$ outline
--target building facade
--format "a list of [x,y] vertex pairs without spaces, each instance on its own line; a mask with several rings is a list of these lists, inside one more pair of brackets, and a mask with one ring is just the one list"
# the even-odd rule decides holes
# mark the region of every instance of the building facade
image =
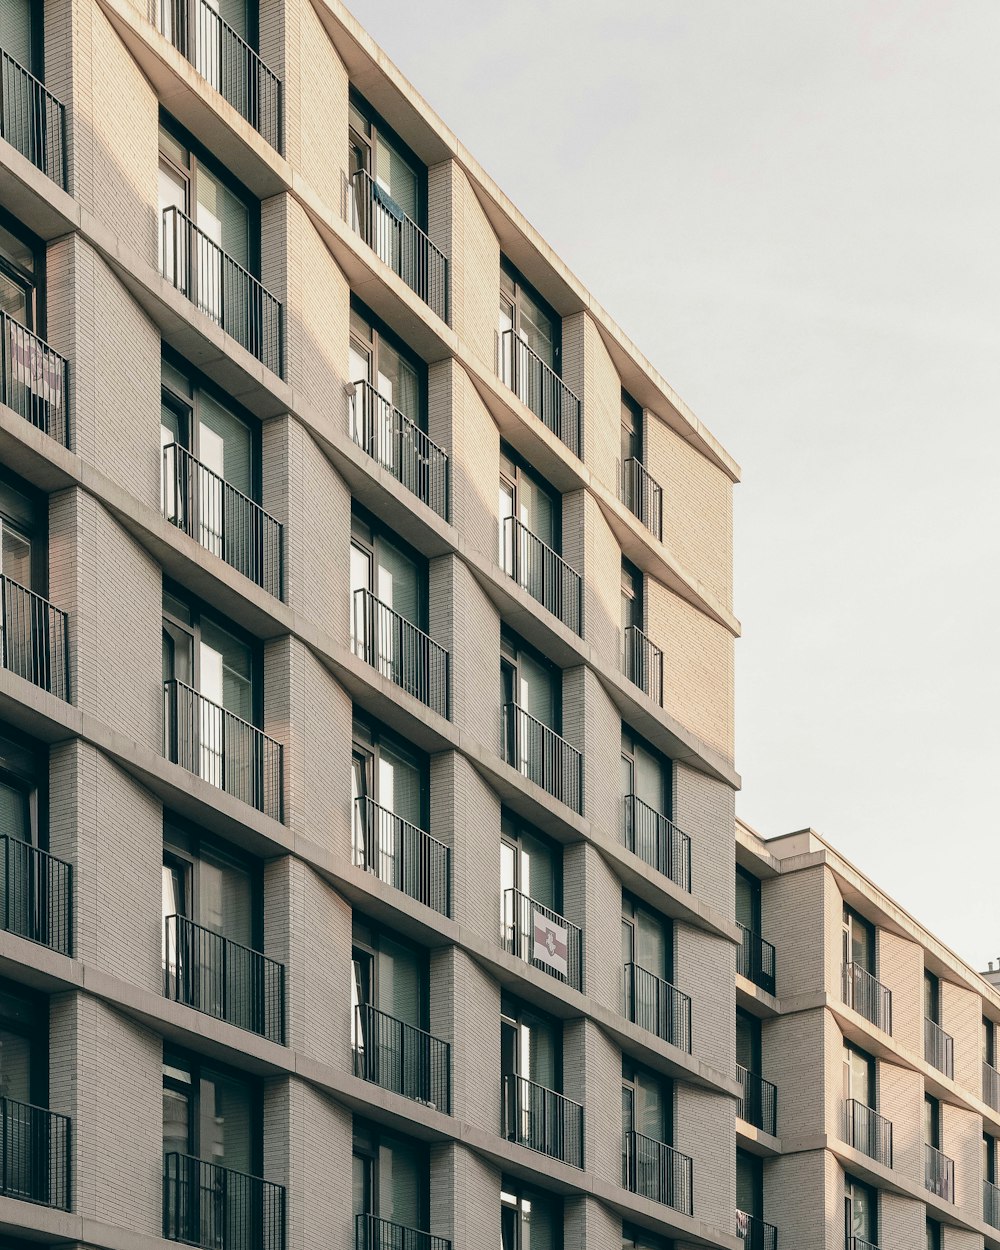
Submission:
[[2,625],[0,680],[0,1139],[0,1243],[141,1250],[179,1241],[220,1250],[650,1250],[693,1245],[735,1250],[758,1236],[751,1211],[737,1214],[736,960],[733,723],[732,490],[739,468],[338,3],[301,0],[10,0],[0,7],[0,494]]

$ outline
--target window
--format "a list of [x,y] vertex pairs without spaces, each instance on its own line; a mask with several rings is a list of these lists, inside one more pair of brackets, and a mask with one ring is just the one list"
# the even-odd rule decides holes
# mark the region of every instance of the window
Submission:
[[41,52],[42,30],[40,21],[41,9],[30,0],[6,0],[0,8],[0,48],[21,66],[37,78],[42,79],[42,57]]
[[[352,517],[351,554],[352,637],[357,647],[365,638],[364,618],[368,610],[365,606],[369,596],[422,631],[427,628],[427,565],[425,559],[367,515],[356,510]],[[391,658],[393,653],[391,631],[386,629],[386,642]]]
[[540,582],[546,571],[544,557],[536,544],[540,543],[554,552],[561,551],[561,500],[558,493],[533,470],[506,444],[501,444],[499,495],[498,501],[500,525],[500,562],[505,572],[515,577],[537,598],[543,598]]
[[426,366],[406,345],[363,305],[352,298],[350,320],[349,377],[355,388],[350,407],[350,431],[357,443],[412,490],[414,485],[404,474],[416,454],[394,414],[394,410],[420,430],[426,432]]
[[545,1153],[561,1153],[552,1146],[562,1145],[563,1129],[559,1127],[555,1115],[551,1125],[546,1122],[553,1105],[543,1091],[562,1092],[562,1030],[561,1023],[503,994],[501,1004],[501,1070],[505,1135],[509,1138]]
[[[501,257],[499,315],[498,329],[502,340],[512,336],[524,343],[531,352],[556,373],[560,373],[561,337],[561,322],[557,313],[524,279],[509,261]],[[502,375],[505,383],[511,385],[510,372]],[[509,353],[502,353],[503,359],[509,359]]]
[[757,1074],[761,1073],[761,1024],[758,1018],[737,1007],[736,1016],[736,1063],[751,1073]]
[[985,1132],[983,1138],[983,1177],[985,1181],[996,1186],[998,1182],[997,1165],[997,1139]]
[[501,1250],[562,1250],[563,1241],[562,1236],[563,1214],[560,1200],[504,1178],[501,1185]]
[[508,891],[517,891],[557,913],[562,908],[562,851],[537,831],[509,813],[504,811],[501,823],[501,842],[500,855],[501,889],[506,897]]
[[843,914],[843,947],[845,964],[852,964],[873,976],[876,975],[876,951],[874,926],[849,907],[845,906]]
[[927,1218],[926,1227],[926,1242],[927,1250],[942,1250],[942,1226],[937,1222]]
[[689,1002],[673,989],[673,931],[671,922],[648,909],[629,894],[622,892],[622,945],[624,1012],[628,1019],[673,1044],[686,1048],[689,1044]]
[[355,1120],[353,1151],[353,1210],[356,1222],[367,1226],[366,1235],[357,1239],[357,1245],[374,1246],[397,1244],[390,1229],[380,1229],[378,1222],[385,1221],[413,1230],[426,1230],[429,1218],[429,1166],[426,1148],[423,1144],[390,1134],[373,1125]]
[[924,989],[924,1014],[926,1019],[940,1026],[940,982],[936,975],[925,969],[923,981]]
[[44,752],[35,749],[22,734],[18,733],[18,741],[0,735],[0,835],[16,841],[38,846],[43,844],[47,830],[47,760]]
[[[36,1106],[46,1106],[48,1099],[48,1015],[46,999],[0,979],[0,1096],[13,1101]],[[26,1169],[30,1168],[30,1160],[25,1159]]]
[[939,1151],[941,1147],[940,1114],[940,1102],[931,1095],[925,1094],[924,1099],[924,1140],[925,1144]]
[[670,1250],[668,1242],[659,1236],[624,1223],[622,1229],[622,1250]]
[[367,1034],[364,1025],[371,1009],[418,1029],[426,1030],[428,1023],[428,969],[426,952],[398,937],[358,919],[354,923],[353,941],[352,1012],[354,1028],[352,1039],[356,1050],[364,1050]]
[[876,1072],[874,1059],[850,1043],[845,1043],[843,1053],[844,1077],[844,1096],[846,1100],[857,1102],[866,1107],[876,1108]]
[[738,1211],[757,1220],[763,1220],[763,1164],[761,1159],[743,1150],[737,1149],[736,1156],[736,1173],[737,1207]]
[[402,236],[397,224],[402,214],[422,229],[426,229],[426,168],[404,142],[387,125],[363,98],[352,89],[349,110],[349,164],[353,190],[352,226],[381,244],[374,249],[396,272],[400,272]]
[[[46,593],[47,537],[47,513],[46,500],[25,484],[9,475],[0,466],[0,573],[11,581],[44,597]],[[10,616],[17,615],[9,607]]]
[[[535,720],[557,733],[561,732],[561,674],[555,666],[510,631],[501,629],[501,663],[502,697],[505,705],[515,704]],[[525,734],[523,742],[534,741],[534,736]],[[508,758],[512,763],[516,753],[512,751]]]
[[641,406],[622,388],[621,395],[621,459],[623,466],[628,460],[633,459],[641,463],[643,459],[643,411]]
[[623,724],[621,746],[622,792],[624,798],[635,797],[642,806],[659,815],[670,817],[672,809],[672,762]]
[[[42,305],[37,298],[38,279],[44,270],[41,262],[43,244],[12,219],[0,211],[0,310],[25,327],[40,335],[43,331],[40,314]],[[0,7],[0,36],[3,32],[5,6]],[[0,37],[0,47],[9,51],[7,44]]]
[[671,923],[623,891],[622,904],[622,944],[623,960],[626,964],[633,963],[647,972],[666,981],[671,981],[673,973],[673,936]]
[[260,1174],[262,1119],[260,1090],[256,1081],[238,1072],[165,1047],[163,1065],[163,1150],[165,1155],[190,1156],[229,1169],[254,1175]]
[[621,569],[621,625],[624,636],[629,629],[644,630],[644,597],[643,576],[639,569],[623,558]]
[[742,867],[736,866],[736,921],[752,933],[759,934],[761,930],[761,885],[759,880]]
[[622,1108],[623,1132],[626,1137],[636,1133],[653,1141],[672,1144],[673,1098],[673,1088],[669,1081],[623,1058],[622,1069]]
[[845,1174],[845,1233],[850,1246],[850,1238],[857,1238],[872,1245],[878,1245],[877,1193],[873,1188]]
[[406,835],[399,825],[399,820],[422,830],[427,828],[429,800],[429,765],[426,757],[385,728],[356,716],[353,725],[352,782],[354,862],[366,866],[386,881],[403,883],[402,838]]

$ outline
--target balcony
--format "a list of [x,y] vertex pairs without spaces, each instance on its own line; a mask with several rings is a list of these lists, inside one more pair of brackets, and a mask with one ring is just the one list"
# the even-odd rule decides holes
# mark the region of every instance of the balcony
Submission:
[[1000,1111],[1000,1072],[990,1064],[984,1060],[982,1065],[983,1075],[983,1101],[994,1110]]
[[524,1078],[505,1074],[502,1085],[502,1132],[506,1139],[578,1168],[583,1167],[583,1107],[562,1095]]
[[283,333],[283,311],[281,303],[246,269],[226,253],[188,217],[173,206],[163,209],[161,251],[163,276],[201,311],[277,376],[283,377],[282,337]]
[[869,1241],[864,1238],[856,1236],[850,1236],[847,1241],[847,1250],[879,1250],[877,1244]]
[[892,1168],[892,1124],[873,1108],[855,1099],[848,1099],[845,1104],[845,1141],[850,1146],[888,1168]]
[[0,48],[0,138],[9,143],[37,168],[64,190],[67,186],[66,166],[65,107],[32,74]]
[[983,1221],[995,1229],[1000,1229],[1000,1187],[984,1179],[983,1186]]
[[444,254],[366,170],[359,170],[352,177],[352,226],[367,244],[441,320],[447,323],[449,318],[448,261]]
[[69,660],[67,634],[67,615],[39,595],[0,574],[0,662],[5,669],[63,700],[69,701]]
[[689,997],[665,980],[634,963],[625,963],[623,979],[623,1011],[628,1020],[687,1053],[691,1053],[691,1001]]
[[622,840],[627,849],[685,891],[691,892],[691,839],[667,818],[633,794],[624,796]]
[[390,1222],[372,1214],[358,1214],[355,1218],[355,1250],[451,1250],[451,1242],[447,1239]]
[[426,832],[366,797],[355,798],[354,817],[353,862],[389,885],[445,916],[450,916],[450,848]]
[[206,698],[184,683],[172,678],[164,682],[164,753],[166,758],[276,820],[282,820],[282,789],[283,747],[253,725]]
[[637,458],[631,457],[618,465],[618,495],[620,500],[658,540],[662,542],[662,489]]
[[281,1044],[285,1042],[285,970],[283,965],[259,952],[235,942],[180,915],[165,916],[165,994],[167,998]]
[[443,717],[449,716],[449,653],[406,618],[378,599],[367,589],[359,588],[353,592],[352,617],[352,642],[355,654],[386,678]]
[[505,330],[497,335],[497,370],[499,379],[578,457],[581,453],[582,415],[582,402],[553,370],[512,330]]
[[516,516],[501,517],[500,528],[501,559],[503,570],[550,612],[577,634],[581,636],[582,604],[582,584],[580,576],[551,548],[535,535]]
[[924,1017],[924,1050],[925,1060],[948,1077],[953,1079],[954,1073],[953,1038],[934,1021]]
[[173,1152],[164,1155],[163,1205],[163,1234],[165,1238],[212,1250],[286,1250],[286,1192],[283,1186],[190,1156]]
[[776,1137],[776,1086],[737,1063],[737,1079],[741,1087],[741,1094],[737,1101],[737,1116],[745,1122],[771,1135]]
[[0,1098],[0,1195],[68,1211],[71,1203],[71,1145],[70,1120],[66,1116],[6,1098]]
[[447,1043],[427,1032],[393,1017],[369,1004],[358,1004],[355,1009],[353,1041],[355,1075],[383,1088],[450,1115],[450,1047]]
[[843,999],[846,1005],[852,1008],[871,1023],[890,1035],[892,1031],[892,1000],[891,991],[860,965],[854,962],[843,965]]
[[0,929],[38,943],[67,956],[72,953],[72,866],[27,843],[4,834],[0,839]]
[[579,813],[582,809],[582,754],[553,730],[515,703],[509,703],[503,707],[503,731],[504,757],[507,763],[551,795]]
[[582,945],[582,931],[577,925],[516,889],[508,888],[502,893],[502,941],[505,951],[577,989],[581,989]]
[[30,424],[64,446],[68,446],[67,361],[40,338],[0,309],[0,402],[10,408]]
[[741,943],[737,948],[737,973],[773,996],[776,990],[775,971],[775,947],[758,934],[738,923],[741,934]]
[[737,1235],[750,1250],[777,1250],[777,1229],[772,1225],[766,1223],[760,1218],[737,1209]]
[[380,394],[368,381],[357,381],[349,406],[349,432],[354,441],[381,467],[391,474],[404,487],[447,521],[449,512],[449,465],[447,453],[430,439],[428,435]]
[[277,152],[282,153],[282,83],[244,39],[232,28],[206,0],[152,0],[158,29],[194,66],[197,70]]
[[693,1207],[692,1159],[664,1143],[633,1131],[623,1133],[622,1184],[629,1191],[672,1208],[686,1215],[691,1215]]
[[663,653],[637,626],[629,625],[624,628],[622,663],[622,670],[626,678],[638,687],[657,705],[663,706]]
[[931,1193],[949,1203],[955,1203],[954,1173],[954,1161],[939,1150],[925,1143],[925,1187]]

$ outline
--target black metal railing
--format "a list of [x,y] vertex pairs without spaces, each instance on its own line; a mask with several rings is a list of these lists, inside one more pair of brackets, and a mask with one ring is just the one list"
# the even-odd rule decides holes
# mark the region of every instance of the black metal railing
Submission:
[[662,489],[641,462],[636,457],[630,457],[618,464],[618,493],[621,501],[658,540],[662,541]]
[[365,170],[359,170],[352,176],[352,224],[370,248],[446,323],[449,319],[448,263],[444,254],[376,181]]
[[391,1222],[369,1213],[355,1216],[355,1250],[451,1250],[451,1243],[448,1239]]
[[39,595],[0,574],[0,661],[5,669],[64,700],[69,700],[69,662],[67,632],[67,615]]
[[501,558],[503,570],[557,618],[579,635],[582,631],[582,584],[580,576],[566,561],[534,534],[515,516],[501,518],[500,529]]
[[285,1040],[285,970],[282,964],[253,949],[233,941],[180,915],[174,914],[164,918],[164,992],[166,997],[266,1038],[283,1044]]
[[446,916],[450,915],[450,848],[420,828],[364,796],[358,796],[354,808],[353,862],[388,884]]
[[365,588],[359,588],[353,593],[352,616],[352,640],[356,654],[385,677],[443,717],[449,717],[449,652],[404,616],[390,607]]
[[67,361],[45,342],[8,314],[0,310],[0,401],[32,425],[64,446],[68,446],[68,410]]
[[847,1246],[847,1250],[879,1250],[878,1245],[862,1237],[856,1236],[852,1236],[848,1239]]
[[282,781],[283,747],[259,729],[176,679],[164,681],[164,750],[166,758],[277,820],[282,820]]
[[892,1030],[892,998],[891,991],[866,969],[859,964],[852,962],[843,965],[843,996],[844,1002],[877,1027],[890,1034]]
[[663,653],[638,626],[628,625],[623,632],[623,651],[622,656],[623,672],[627,679],[637,686],[654,702],[661,706],[663,702]]
[[737,1116],[747,1123],[771,1135],[776,1137],[776,1109],[777,1093],[775,1085],[737,1063],[737,1079],[741,1088],[741,1093],[737,1100]]
[[1000,1111],[1000,1071],[984,1060],[982,1064],[983,1084],[983,1101],[995,1110]]
[[281,303],[245,268],[226,253],[187,216],[174,206],[163,209],[161,250],[163,275],[195,305],[274,373],[283,377],[282,341],[283,311]]
[[741,934],[741,943],[737,947],[737,973],[774,996],[776,987],[775,974],[775,949],[773,945],[745,926],[738,923]]
[[984,1179],[983,1186],[983,1221],[994,1228],[1000,1229],[1000,1187]]
[[67,186],[66,167],[65,106],[47,90],[43,84],[6,52],[0,49],[0,137],[11,145],[64,190]]
[[664,1143],[636,1132],[623,1132],[622,1163],[622,1184],[629,1191],[668,1206],[690,1216],[693,1208],[692,1159]]
[[516,889],[508,888],[502,892],[501,901],[503,946],[508,952],[577,989],[581,989],[582,947],[582,930],[571,921]]
[[0,1195],[69,1211],[71,1202],[71,1123],[67,1116],[0,1096]]
[[925,1016],[924,1021],[924,1052],[926,1061],[950,1078],[954,1076],[954,1044],[953,1037],[942,1029],[938,1023]]
[[0,928],[66,955],[72,954],[72,866],[37,847],[3,834],[0,838],[0,871],[2,878],[0,885]]
[[855,1099],[847,1099],[845,1105],[845,1140],[848,1145],[865,1154],[884,1166],[891,1168],[893,1159],[892,1144],[892,1123],[870,1106]]
[[380,1087],[450,1114],[450,1045],[442,1039],[379,1010],[370,1004],[358,1004],[355,1009],[353,1028],[354,1074]]
[[624,963],[623,968],[623,1011],[628,1020],[682,1050],[691,1053],[691,998],[662,978],[634,963]]
[[153,0],[152,5],[158,28],[198,71],[262,136],[279,153],[283,152],[282,81],[261,59],[257,52],[226,22],[207,0]]
[[622,838],[626,848],[687,892],[691,891],[691,839],[668,819],[637,796],[633,794],[624,796]]
[[171,1152],[164,1155],[163,1206],[163,1234],[165,1238],[215,1250],[286,1250],[286,1192],[284,1186],[184,1154]]
[[508,1074],[502,1079],[502,1103],[503,1135],[509,1140],[578,1168],[583,1167],[583,1107],[565,1096],[525,1078]]
[[282,597],[282,526],[255,502],[197,460],[179,444],[171,443],[162,450],[162,503],[166,519],[277,599]]
[[949,1203],[953,1203],[955,1199],[954,1176],[954,1161],[932,1145],[925,1144],[925,1186],[931,1193]]
[[777,1231],[776,1227],[767,1223],[760,1218],[738,1209],[736,1214],[737,1236],[741,1238],[749,1250],[777,1250]]
[[349,406],[349,432],[356,443],[378,464],[387,471],[408,490],[447,521],[449,513],[449,465],[447,453],[430,439],[420,427],[380,394],[370,382],[362,380],[355,383]]
[[552,368],[543,361],[514,330],[506,330],[497,335],[497,369],[500,380],[578,457],[581,451],[582,417],[582,402]]
[[509,764],[548,793],[578,812],[582,812],[582,754],[553,730],[515,703],[509,703],[503,706],[503,735],[504,757]]

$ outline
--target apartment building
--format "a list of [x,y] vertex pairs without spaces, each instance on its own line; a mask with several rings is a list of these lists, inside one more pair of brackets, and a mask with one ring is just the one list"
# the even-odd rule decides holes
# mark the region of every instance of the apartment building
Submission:
[[219,1250],[662,1250],[669,1246],[737,1250],[756,1234],[752,1211],[737,1212],[736,958],[733,721],[732,490],[739,468],[336,0],[6,0],[0,7],[0,866],[0,1244],[146,1250],[174,1241]]
[[761,1250],[783,1245],[838,1250],[977,1250],[1000,1247],[1000,1174],[996,1165],[1000,1128],[1000,1075],[997,1056],[1000,994],[811,829],[764,841],[740,822],[736,834],[736,913],[743,935],[737,959],[737,1062],[743,1093],[737,1107],[737,1201]]

